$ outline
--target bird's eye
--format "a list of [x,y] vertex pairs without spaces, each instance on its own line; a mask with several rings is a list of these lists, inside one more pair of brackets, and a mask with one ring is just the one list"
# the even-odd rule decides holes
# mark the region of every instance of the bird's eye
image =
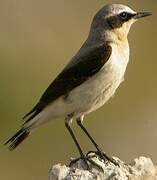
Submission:
[[122,12],[121,14],[120,12],[120,17],[123,19],[127,19],[127,13],[126,12]]

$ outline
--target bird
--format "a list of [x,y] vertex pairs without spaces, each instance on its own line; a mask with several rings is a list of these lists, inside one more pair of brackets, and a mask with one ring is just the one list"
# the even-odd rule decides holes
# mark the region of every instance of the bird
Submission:
[[72,120],[75,119],[78,125],[88,137],[96,149],[95,153],[101,158],[116,164],[115,160],[107,155],[99,146],[83,124],[84,117],[104,105],[114,94],[119,86],[124,80],[124,76],[129,59],[129,51],[128,34],[132,24],[141,18],[151,15],[149,12],[136,12],[126,5],[120,4],[108,4],[103,7],[97,12],[93,18],[87,39],[85,41],[81,47],[59,74],[48,87],[43,94],[36,105],[22,118],[25,120],[19,131],[8,140],[6,141],[5,145],[8,145],[10,150],[12,151],[36,129],[41,125],[53,119],[64,118],[65,126],[70,134],[79,152],[81,158],[88,165],[89,158],[84,153],[71,127]]

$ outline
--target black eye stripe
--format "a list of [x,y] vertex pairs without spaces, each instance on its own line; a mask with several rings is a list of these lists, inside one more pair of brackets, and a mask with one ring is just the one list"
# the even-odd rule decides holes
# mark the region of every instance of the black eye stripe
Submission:
[[125,12],[123,12],[119,15],[123,18],[126,18],[127,17],[127,13]]
[[119,14],[120,19],[124,21],[127,21],[132,18],[135,14],[130,13],[126,12],[123,12]]
[[133,14],[126,12],[121,12],[120,14],[108,17],[107,20],[107,22],[110,28],[113,29],[119,28],[122,27],[123,24],[136,15],[134,12],[134,14],[132,13]]

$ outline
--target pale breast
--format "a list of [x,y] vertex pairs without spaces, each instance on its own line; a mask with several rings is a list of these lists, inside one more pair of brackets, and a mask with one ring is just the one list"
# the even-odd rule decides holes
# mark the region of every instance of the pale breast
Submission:
[[81,85],[73,90],[72,91],[69,95],[67,99],[69,103],[69,105],[78,116],[82,114],[87,114],[97,109],[103,105],[115,92],[118,87],[122,81],[125,72],[129,57],[129,52],[128,48],[123,50],[116,47],[116,45],[112,45],[112,54],[109,60],[108,61],[101,70]]

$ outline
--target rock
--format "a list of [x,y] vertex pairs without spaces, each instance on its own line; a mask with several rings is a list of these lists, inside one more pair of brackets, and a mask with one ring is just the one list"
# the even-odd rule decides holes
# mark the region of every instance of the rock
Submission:
[[115,165],[109,162],[101,160],[97,157],[93,157],[92,160],[102,168],[98,168],[98,166],[94,166],[93,164],[89,164],[90,168],[90,170],[85,170],[87,169],[85,163],[81,160],[80,160],[75,163],[70,167],[65,165],[58,164],[53,166],[50,170],[49,172],[49,176],[48,180],[157,180],[157,168],[153,163],[150,158],[142,157],[135,159],[129,164],[127,164],[122,161],[116,157],[113,158],[119,163],[119,166],[115,166]]

